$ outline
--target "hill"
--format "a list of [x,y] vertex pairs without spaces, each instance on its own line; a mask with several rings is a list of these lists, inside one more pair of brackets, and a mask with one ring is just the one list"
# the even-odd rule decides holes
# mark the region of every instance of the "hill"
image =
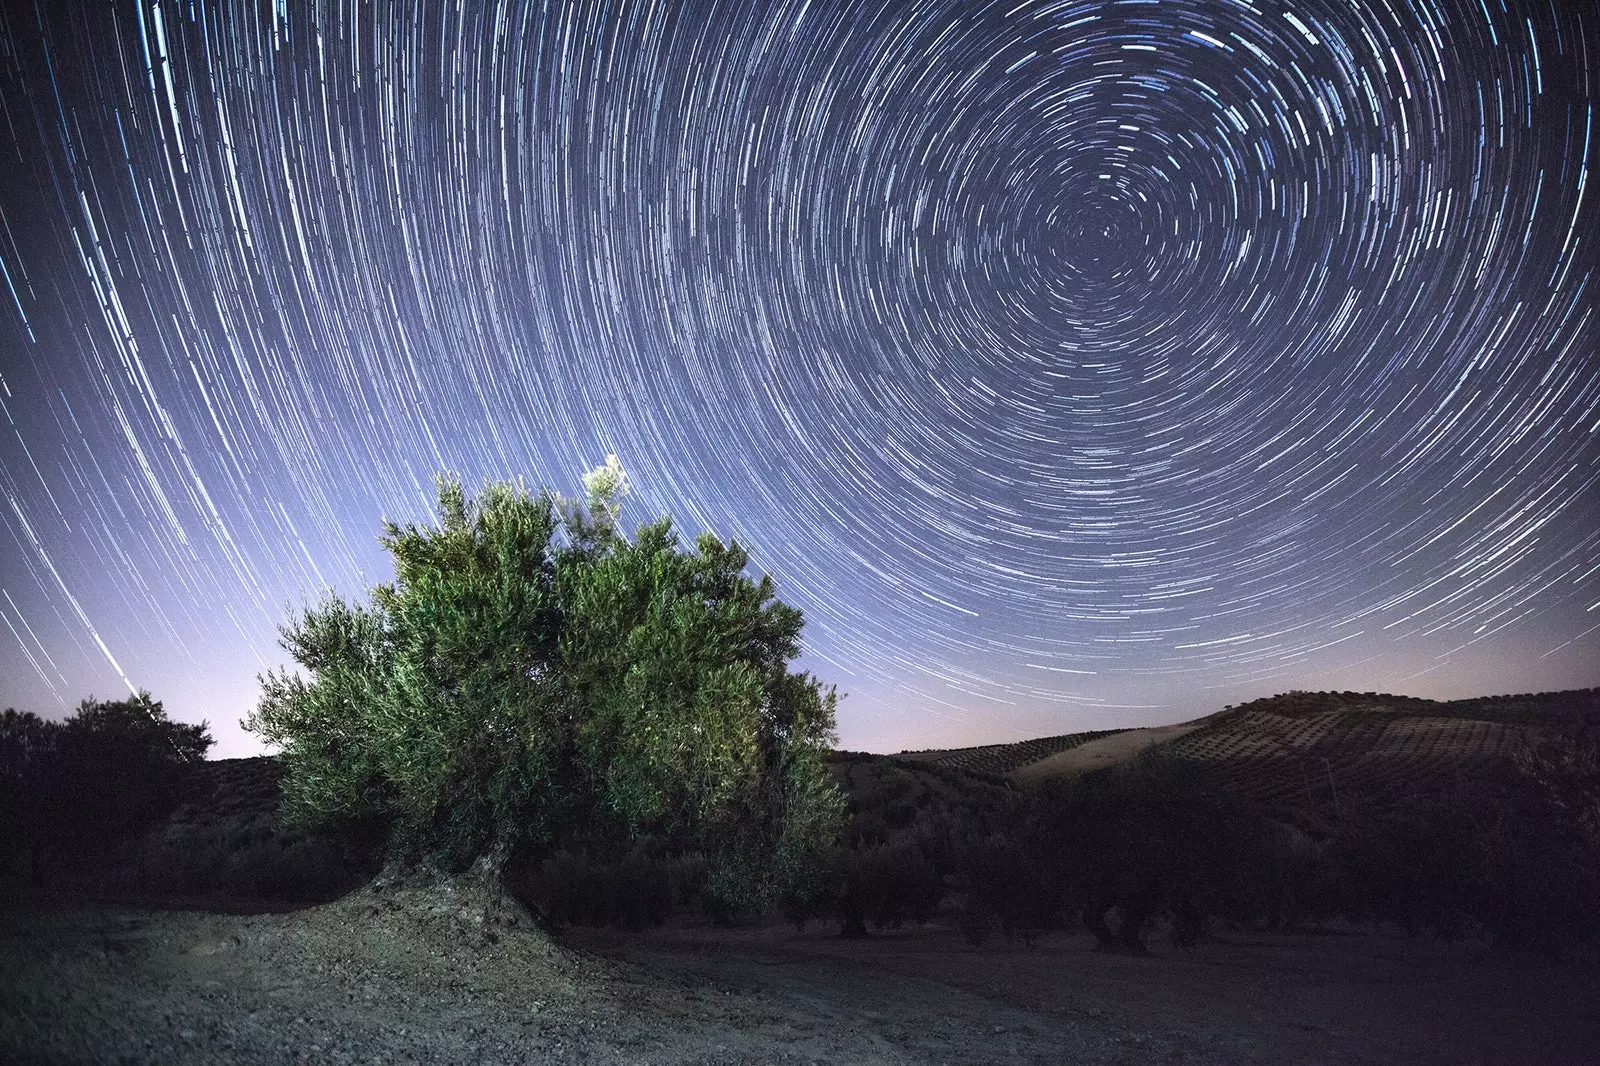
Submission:
[[1080,733],[987,747],[907,752],[892,757],[899,765],[914,764],[992,775],[1016,786],[1035,786],[1126,763],[1141,754],[1154,753],[1204,769],[1227,793],[1298,824],[1323,825],[1338,816],[1341,805],[1382,803],[1445,793],[1464,781],[1492,779],[1512,771],[1514,752],[1548,737],[1600,725],[1600,688],[1559,692],[1483,697],[1445,702],[1368,692],[1292,692],[1233,706],[1203,718],[1166,726]]

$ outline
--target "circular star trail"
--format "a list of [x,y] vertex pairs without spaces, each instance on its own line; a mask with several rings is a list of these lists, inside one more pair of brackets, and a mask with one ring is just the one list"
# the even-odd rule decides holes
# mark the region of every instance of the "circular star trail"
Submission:
[[952,744],[1182,718],[1287,687],[1377,689],[1445,696],[1600,684],[1600,327],[1595,316],[1600,17],[1584,5],[1534,0],[1024,0],[898,3],[221,3],[10,4],[2,26],[0,432],[0,701],[38,710],[146,687],[183,718],[209,717],[232,751],[260,669],[283,661],[274,627],[326,586],[350,595],[387,575],[375,538],[381,516],[423,518],[436,470],[577,488],[580,473],[616,452],[638,487],[630,512],[739,538],[808,618],[806,666],[841,688],[844,743],[882,748]]

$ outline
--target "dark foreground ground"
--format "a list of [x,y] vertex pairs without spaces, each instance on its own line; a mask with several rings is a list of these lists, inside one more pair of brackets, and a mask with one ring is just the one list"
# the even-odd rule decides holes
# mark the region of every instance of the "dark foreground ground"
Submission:
[[359,893],[331,905],[290,913],[241,916],[89,905],[15,908],[0,915],[0,1062],[13,1063],[991,1063],[1579,1063],[1600,1061],[1600,975],[1590,963],[1560,963],[1485,947],[1363,934],[1317,935],[1232,934],[1190,950],[1133,958],[1097,954],[1075,936],[974,948],[952,931],[930,926],[846,942],[827,928],[722,929],[684,923],[643,934],[575,930],[553,943],[538,933],[504,936],[485,946]]

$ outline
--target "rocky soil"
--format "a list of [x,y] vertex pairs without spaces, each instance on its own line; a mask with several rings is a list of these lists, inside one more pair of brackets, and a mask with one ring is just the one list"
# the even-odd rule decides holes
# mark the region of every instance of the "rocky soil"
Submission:
[[86,905],[14,908],[0,916],[0,1061],[15,1063],[975,1063],[1584,1062],[1600,1044],[1600,984],[1592,967],[1498,954],[1477,947],[1371,937],[1236,937],[1184,953],[1137,959],[1096,955],[1076,938],[976,948],[941,928],[883,933],[864,942],[842,941],[830,929],[718,929],[690,921],[642,935],[577,930],[554,941],[533,929],[478,927],[449,913],[449,900],[431,910],[369,888],[332,904],[289,913],[237,915]]

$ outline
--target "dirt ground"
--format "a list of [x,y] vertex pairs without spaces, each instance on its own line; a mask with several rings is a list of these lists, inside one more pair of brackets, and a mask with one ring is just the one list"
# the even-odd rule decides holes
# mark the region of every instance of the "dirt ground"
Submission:
[[1580,1063],[1600,1060],[1600,974],[1592,964],[1558,963],[1489,948],[1365,934],[1279,935],[1233,933],[1185,952],[1158,949],[1145,959],[1095,954],[1086,938],[1055,936],[1029,946],[999,942],[978,949],[943,927],[911,928],[847,942],[828,927],[717,928],[690,920],[642,934],[575,929],[553,942],[536,932],[503,934],[488,942],[390,910],[359,894],[329,905],[291,913],[242,916],[97,905],[16,908],[0,915],[0,1061],[11,1063],[992,1063]]

